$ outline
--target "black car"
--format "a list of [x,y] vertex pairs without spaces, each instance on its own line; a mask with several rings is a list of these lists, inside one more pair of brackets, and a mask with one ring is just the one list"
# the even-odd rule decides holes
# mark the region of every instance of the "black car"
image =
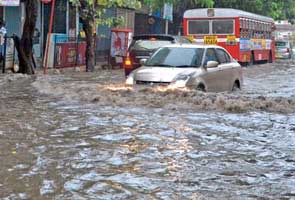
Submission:
[[141,66],[140,60],[149,58],[152,53],[160,47],[171,44],[176,43],[191,43],[191,41],[187,38],[183,36],[162,35],[160,34],[146,34],[144,35],[140,35],[134,36],[132,41],[129,47],[127,55],[124,59],[124,64],[123,64],[125,72],[125,76],[129,76],[130,72],[137,68]]

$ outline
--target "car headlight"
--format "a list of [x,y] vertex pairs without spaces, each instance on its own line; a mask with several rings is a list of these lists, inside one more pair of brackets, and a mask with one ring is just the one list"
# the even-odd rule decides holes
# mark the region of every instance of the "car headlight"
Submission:
[[190,75],[185,75],[181,74],[183,75],[179,75],[174,78],[171,83],[173,86],[178,87],[186,87],[187,82],[190,78]]
[[133,85],[134,83],[134,75],[132,72],[127,78],[125,82],[126,85]]

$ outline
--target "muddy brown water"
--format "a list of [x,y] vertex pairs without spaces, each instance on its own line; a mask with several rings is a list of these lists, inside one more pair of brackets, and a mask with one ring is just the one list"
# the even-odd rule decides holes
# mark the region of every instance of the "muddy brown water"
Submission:
[[30,77],[21,75],[0,75],[0,199],[159,199],[295,199],[295,63],[291,61],[279,61],[275,64],[268,64],[244,68],[244,86],[241,91],[233,93],[204,93],[160,87],[124,87],[122,70],[104,71],[91,74],[83,73],[69,73]]

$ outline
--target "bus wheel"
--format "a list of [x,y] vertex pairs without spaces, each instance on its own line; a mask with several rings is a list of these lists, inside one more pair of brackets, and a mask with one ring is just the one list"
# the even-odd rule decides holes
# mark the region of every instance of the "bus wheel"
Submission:
[[243,67],[247,67],[249,64],[246,62],[239,62],[239,64]]
[[272,63],[273,62],[272,57],[272,52],[270,50],[269,54],[268,63]]
[[254,55],[252,52],[250,60],[249,65],[254,65],[255,64],[255,60]]

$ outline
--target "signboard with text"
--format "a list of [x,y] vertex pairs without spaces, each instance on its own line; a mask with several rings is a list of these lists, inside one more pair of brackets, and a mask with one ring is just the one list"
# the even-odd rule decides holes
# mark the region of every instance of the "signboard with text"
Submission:
[[168,3],[165,3],[164,7],[163,18],[166,20],[173,21],[173,8],[172,4]]
[[207,36],[204,36],[204,44],[209,45],[216,45],[218,42],[218,37],[216,36],[211,35]]
[[54,67],[59,68],[73,67],[78,66],[85,65],[86,63],[85,50],[86,52],[86,42],[79,42],[78,44],[74,42],[67,42],[63,43],[57,43],[55,47],[55,54]]
[[19,6],[20,4],[20,0],[0,0],[0,6]]

